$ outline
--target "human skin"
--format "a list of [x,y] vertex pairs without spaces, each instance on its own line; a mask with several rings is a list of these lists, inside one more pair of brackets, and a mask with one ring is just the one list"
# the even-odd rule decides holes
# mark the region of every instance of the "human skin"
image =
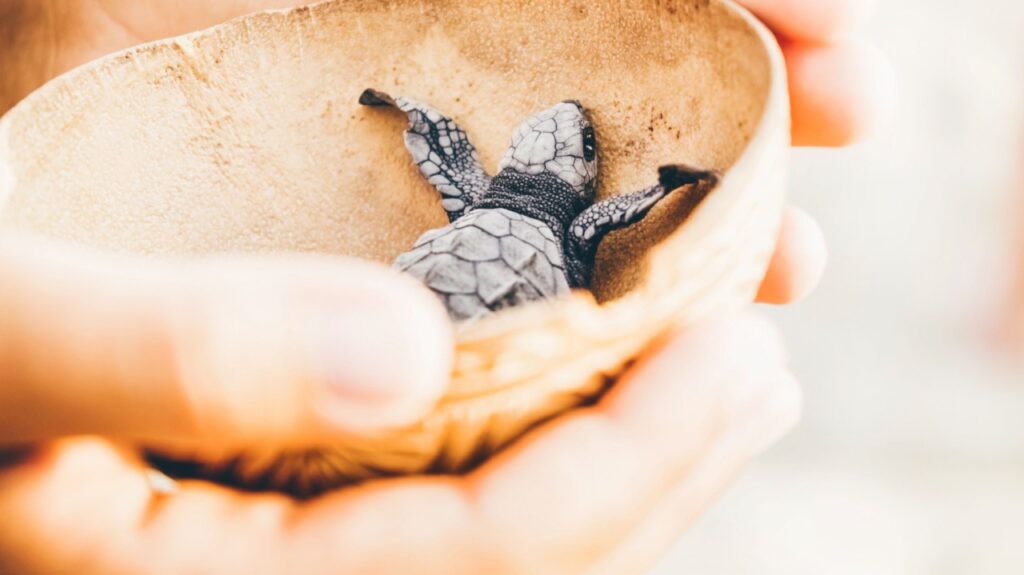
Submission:
[[1015,241],[1017,259],[1011,263],[1009,289],[1005,296],[1005,303],[998,318],[996,326],[996,335],[1000,344],[1005,346],[1009,352],[1024,360],[1024,170],[1018,164],[1015,189],[1016,195],[1016,202],[1011,206],[1014,210],[1014,221],[1018,224],[1011,240]]
[[[797,419],[801,399],[776,330],[750,312],[687,328],[654,345],[600,402],[545,424],[470,474],[375,481],[302,503],[281,495],[244,493],[199,481],[180,482],[173,494],[154,494],[132,444],[143,442],[215,452],[256,443],[313,444],[341,436],[368,434],[417,419],[442,394],[451,366],[452,335],[444,313],[428,291],[382,266],[329,256],[220,257],[185,263],[114,256],[20,234],[2,234],[0,243],[0,445],[33,444],[0,460],[0,573],[80,573],[643,573],[712,501],[745,462],[781,436]],[[790,73],[795,143],[840,146],[864,136],[884,117],[893,100],[891,72],[878,52],[851,33],[868,6],[858,0],[746,0],[746,4],[780,34]],[[47,78],[87,60],[136,43],[204,27],[251,10],[297,4],[289,1],[0,1],[19,29],[0,36],[11,48],[0,54],[0,101],[8,105]],[[790,208],[758,299],[787,304],[809,293],[821,276],[826,256],[821,231],[807,214]]]

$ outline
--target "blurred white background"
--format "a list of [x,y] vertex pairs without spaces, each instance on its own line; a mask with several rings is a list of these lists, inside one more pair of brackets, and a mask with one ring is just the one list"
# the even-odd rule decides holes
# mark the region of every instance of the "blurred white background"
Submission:
[[804,150],[794,153],[792,200],[819,218],[831,246],[831,267],[819,292],[797,307],[774,312],[790,342],[794,369],[805,385],[805,421],[782,444],[763,456],[677,546],[655,573],[734,575],[874,574],[980,575],[1024,573],[1024,347],[1014,356],[996,337],[1016,269],[1024,263],[1024,185],[1024,3],[1017,0],[889,0],[880,2],[869,33],[893,59],[900,83],[901,105],[892,126],[868,143],[843,151]]

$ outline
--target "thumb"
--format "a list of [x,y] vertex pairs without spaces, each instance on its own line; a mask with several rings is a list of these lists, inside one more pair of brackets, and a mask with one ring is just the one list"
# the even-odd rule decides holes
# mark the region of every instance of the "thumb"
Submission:
[[350,259],[310,255],[220,256],[187,262],[114,256],[28,237],[0,235],[0,433],[0,442],[32,441],[60,435],[97,434],[176,445],[217,448],[256,444],[311,444],[346,434],[366,434],[412,423],[424,415],[444,392],[451,370],[453,343],[450,323],[436,298],[413,281],[379,265]]

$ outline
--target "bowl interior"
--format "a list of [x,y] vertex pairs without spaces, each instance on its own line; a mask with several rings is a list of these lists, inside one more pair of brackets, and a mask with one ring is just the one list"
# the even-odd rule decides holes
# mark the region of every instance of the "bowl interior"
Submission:
[[[361,108],[356,99],[366,86],[413,97],[452,115],[470,134],[486,167],[494,169],[516,126],[532,113],[563,99],[578,98],[591,110],[598,135],[602,168],[600,196],[625,193],[654,183],[658,164],[681,162],[726,170],[739,156],[758,125],[771,82],[769,60],[759,36],[729,7],[705,0],[622,2],[609,0],[569,2],[439,1],[403,2],[347,1],[245,18],[205,32],[135,48],[68,73],[40,89],[7,115],[0,126],[1,194],[0,226],[26,228],[121,251],[184,254],[231,251],[301,250],[331,252],[388,262],[410,247],[420,232],[446,223],[437,195],[413,167],[402,143],[403,117],[382,110]],[[680,197],[661,205],[643,224],[612,235],[600,251],[594,289],[601,300],[621,295],[637,280],[641,252],[672,231],[687,214],[686,198]]]

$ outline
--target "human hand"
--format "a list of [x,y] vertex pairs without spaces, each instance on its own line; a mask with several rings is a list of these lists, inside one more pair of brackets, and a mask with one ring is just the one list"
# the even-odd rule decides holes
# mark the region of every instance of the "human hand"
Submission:
[[856,34],[856,26],[868,17],[875,0],[737,0],[765,22],[776,34],[782,47],[788,70],[794,144],[804,146],[841,146],[855,142],[870,134],[887,120],[895,105],[896,97],[895,77],[887,58],[879,49]]
[[[869,135],[887,120],[895,105],[896,89],[894,74],[886,57],[880,50],[854,33],[857,25],[869,15],[874,0],[737,0],[765,22],[775,33],[782,47],[787,66],[791,107],[793,144],[801,146],[841,146],[853,143]],[[799,288],[813,288],[822,274],[826,259],[825,243],[820,229],[812,217],[794,206],[786,211],[780,242],[773,264],[779,272],[768,275],[759,295],[760,300],[771,303],[783,303],[798,299],[807,294]]]
[[[144,467],[132,453],[100,440],[65,440],[14,462],[0,475],[0,515],[9,521],[0,527],[0,571],[31,572],[206,571],[256,570],[375,567],[402,571],[405,559],[420,573],[436,566],[449,574],[477,559],[514,572],[533,556],[544,562],[527,571],[587,565],[613,574],[634,571],[653,560],[704,507],[734,469],[760,445],[747,441],[722,439],[747,421],[757,421],[755,404],[779,404],[762,415],[781,430],[792,420],[798,396],[780,362],[764,356],[777,345],[771,332],[746,320],[727,325],[692,328],[641,363],[596,408],[563,418],[528,436],[511,450],[466,478],[430,478],[377,482],[302,505],[279,496],[243,494],[197,482],[183,483],[177,495],[153,496],[144,478]],[[834,74],[842,67],[822,65],[846,49],[784,42],[790,67],[795,143],[840,145],[860,135],[880,117],[877,95],[865,98],[836,87],[869,85],[866,70],[838,75],[828,89],[803,91],[800,81],[812,82],[816,64]],[[790,210],[783,227],[778,248],[758,298],[781,304],[807,294],[820,277],[825,257],[820,231],[806,215]],[[270,431],[243,417],[234,431],[237,439]],[[103,409],[85,419],[102,423],[105,414],[131,410],[124,404],[96,402]],[[343,417],[337,431],[357,432],[375,427],[373,418],[348,425]],[[768,0],[746,2],[771,23]],[[191,434],[185,431],[161,427],[158,434],[165,440]],[[229,402],[245,399],[229,393],[219,400],[231,411],[245,408]],[[745,357],[744,373],[727,372],[735,357]],[[124,282],[124,267],[109,264],[102,266]],[[114,396],[136,400],[128,387],[115,390]],[[750,391],[748,411],[740,406],[743,386]],[[158,435],[136,426],[125,436]],[[48,273],[69,284],[59,264]],[[61,421],[71,406],[64,404],[53,411]],[[19,278],[22,270],[7,268],[0,275]],[[125,316],[119,326],[145,326]],[[652,427],[632,429],[640,416]],[[133,341],[132,331],[110,345]],[[766,443],[777,434],[766,431],[758,434]],[[256,261],[252,277],[263,279]],[[230,302],[227,291],[212,290]],[[627,478],[629,469],[646,469]],[[661,479],[659,486],[639,481]],[[579,475],[569,474],[578,460]],[[718,390],[722,395],[694,396]]]
[[[283,573],[508,573],[641,572],[699,514],[743,462],[777,437],[796,420],[800,394],[788,373],[777,334],[760,319],[745,317],[689,328],[647,355],[596,405],[548,423],[470,475],[374,481],[301,503],[282,495],[244,493],[200,481],[181,481],[173,494],[152,492],[144,463],[126,444],[138,440],[217,446],[249,441],[302,441],[337,433],[360,433],[410,417],[440,390],[451,345],[443,314],[428,292],[413,289],[382,268],[330,257],[281,261],[256,256],[189,264],[111,257],[28,238],[0,236],[0,276],[13,279],[0,287],[1,438],[40,439],[56,433],[102,433],[114,439],[62,439],[8,460],[0,475],[0,573]],[[385,374],[361,372],[359,365],[319,363],[323,331],[306,338],[305,322],[321,312],[336,318],[326,326],[362,354],[389,353]],[[345,392],[326,419],[318,401],[324,373]],[[405,321],[345,309],[346,303],[374,308],[381,300],[395,304]],[[367,381],[347,379],[351,368],[392,392],[376,396]],[[375,333],[395,335],[385,343],[373,337]],[[408,366],[393,360],[412,353]],[[360,323],[345,324],[353,312]]]
[[372,433],[418,420],[444,392],[451,372],[453,340],[450,324],[438,301],[415,281],[378,264],[328,256],[210,257],[191,263],[120,257],[18,234],[0,233],[0,396],[0,446],[43,441],[63,436],[90,434],[175,448],[179,443],[212,451],[256,444],[306,445],[348,434]]

